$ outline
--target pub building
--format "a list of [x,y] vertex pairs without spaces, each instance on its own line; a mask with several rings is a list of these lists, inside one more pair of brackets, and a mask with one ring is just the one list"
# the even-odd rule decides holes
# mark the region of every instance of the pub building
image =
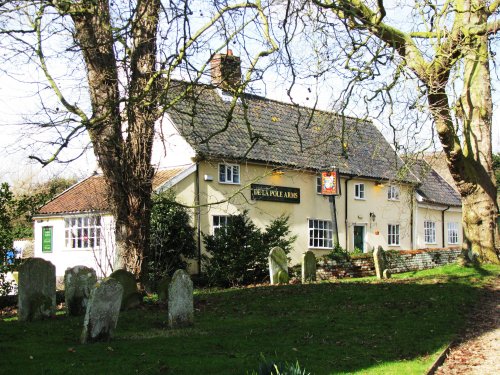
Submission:
[[[229,53],[214,56],[211,67],[212,83],[190,85],[181,81],[171,82],[169,95],[182,98],[166,111],[161,123],[163,137],[155,142],[153,158],[158,169],[153,181],[154,191],[174,190],[180,203],[192,207],[191,216],[197,239],[199,256],[189,267],[192,274],[200,271],[203,251],[202,233],[210,234],[227,224],[229,216],[246,211],[253,222],[263,228],[280,215],[288,215],[291,234],[297,236],[290,254],[290,265],[299,264],[304,251],[311,250],[319,257],[331,251],[335,237],[344,249],[368,252],[381,245],[385,249],[405,250],[459,246],[462,240],[460,199],[458,193],[445,181],[444,171],[437,172],[425,159],[411,162],[402,160],[371,121],[343,116],[330,112],[298,106],[244,93],[234,100],[234,92],[241,79],[239,58]],[[113,256],[114,246],[113,221],[110,211],[103,177],[97,174],[78,183],[45,205],[35,216],[35,255],[55,263],[57,275],[63,275],[66,268],[79,264],[94,267]],[[101,267],[101,275],[107,274],[109,270]]]

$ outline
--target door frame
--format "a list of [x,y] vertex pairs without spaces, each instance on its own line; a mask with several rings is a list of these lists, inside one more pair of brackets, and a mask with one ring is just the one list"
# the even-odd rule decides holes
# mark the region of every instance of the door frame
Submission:
[[367,251],[366,241],[367,231],[367,224],[363,223],[355,223],[353,226],[353,230],[352,239],[353,237],[352,244],[352,250],[353,252],[356,247],[355,244],[355,227],[361,227],[363,231],[362,236],[362,240],[363,242],[361,251],[364,253],[368,252]]

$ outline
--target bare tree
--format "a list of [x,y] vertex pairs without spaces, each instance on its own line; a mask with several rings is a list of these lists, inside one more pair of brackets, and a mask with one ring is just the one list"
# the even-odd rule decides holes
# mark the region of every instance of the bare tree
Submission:
[[[153,168],[151,164],[151,155],[156,122],[171,105],[191,90],[188,84],[182,93],[168,94],[175,74],[184,74],[192,82],[198,82],[202,77],[210,57],[224,48],[250,25],[254,27],[251,64],[242,87],[250,80],[251,73],[260,58],[273,52],[277,48],[268,32],[265,10],[260,1],[220,1],[206,2],[146,0],[129,1],[95,0],[33,0],[0,2],[0,31],[2,48],[7,52],[11,63],[20,59],[38,66],[45,78],[41,91],[51,90],[57,100],[47,101],[40,92],[43,116],[39,123],[40,131],[48,129],[55,130],[57,137],[50,139],[51,155],[32,155],[44,165],[61,159],[67,146],[83,132],[87,132],[95,154],[108,186],[112,210],[116,223],[116,239],[119,264],[139,276],[148,250]],[[53,64],[61,65],[61,60],[68,64],[64,72],[59,74]],[[84,84],[76,86],[69,85],[70,78],[86,80]]]
[[[353,95],[356,85],[364,85],[377,79],[385,83],[372,90],[372,95],[360,99],[369,102],[378,96],[384,105],[393,104],[399,94],[395,92],[402,77],[416,82],[415,101],[406,103],[406,107],[411,108],[419,105],[419,99],[425,99],[447,160],[450,171],[462,198],[465,239],[464,250],[472,251],[480,260],[499,263],[497,249],[499,242],[495,223],[498,211],[496,196],[497,192],[492,167],[492,102],[490,68],[494,64],[490,51],[494,39],[500,29],[500,20],[494,18],[499,15],[500,1],[468,0],[434,1],[428,0],[417,1],[407,6],[405,2],[392,1],[387,9],[383,0],[315,0],[311,2],[290,0],[288,4],[284,26],[288,42],[297,37],[297,21],[315,22],[313,39],[318,50],[332,43],[336,43],[338,55],[331,57],[324,55],[323,66],[325,71],[337,69],[353,73],[343,92],[342,104]],[[456,89],[462,92],[458,95],[454,95]],[[305,14],[309,15],[307,21],[303,19]],[[392,19],[388,15],[388,10],[392,12]]]

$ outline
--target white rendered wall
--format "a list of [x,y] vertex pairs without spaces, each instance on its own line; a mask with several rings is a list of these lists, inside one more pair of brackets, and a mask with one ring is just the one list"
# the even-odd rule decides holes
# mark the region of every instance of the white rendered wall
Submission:
[[165,114],[162,119],[158,121],[153,145],[152,164],[159,169],[190,164],[192,163],[192,158],[196,155],[193,149],[179,133],[173,124],[169,116]]
[[[81,265],[94,268],[98,277],[104,277],[109,275],[112,271],[112,265],[114,261],[114,222],[111,215],[103,215],[101,218],[102,236],[100,248],[89,250],[65,248],[65,225],[63,216],[46,218],[39,218],[35,219],[34,230],[34,236],[35,240],[34,249],[34,256],[47,260],[54,264],[56,268],[56,276],[64,276],[65,270],[74,266]],[[53,226],[52,241],[52,252],[42,252],[42,227]]]
[[[461,209],[456,207],[448,208],[445,206],[433,206],[425,205],[420,203],[418,206],[415,219],[416,244],[415,249],[435,248],[439,248],[443,247],[442,214],[444,210],[444,247],[461,247],[463,237],[462,232],[462,216]],[[425,241],[424,221],[431,221],[435,223],[436,233],[436,241],[433,243],[429,243]],[[448,241],[448,222],[458,223],[458,244],[450,244]]]

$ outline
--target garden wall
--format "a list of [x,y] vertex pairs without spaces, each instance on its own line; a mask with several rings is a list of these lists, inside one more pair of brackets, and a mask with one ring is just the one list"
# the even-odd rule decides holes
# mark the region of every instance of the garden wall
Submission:
[[[397,273],[427,269],[444,265],[455,262],[461,253],[460,248],[442,248],[438,249],[402,250],[393,250],[384,252],[386,260],[387,268],[393,273]],[[375,269],[372,254],[361,254],[359,255],[352,255],[350,260],[346,261],[324,260],[319,261],[317,274],[319,278],[325,280],[335,278],[375,276]]]

